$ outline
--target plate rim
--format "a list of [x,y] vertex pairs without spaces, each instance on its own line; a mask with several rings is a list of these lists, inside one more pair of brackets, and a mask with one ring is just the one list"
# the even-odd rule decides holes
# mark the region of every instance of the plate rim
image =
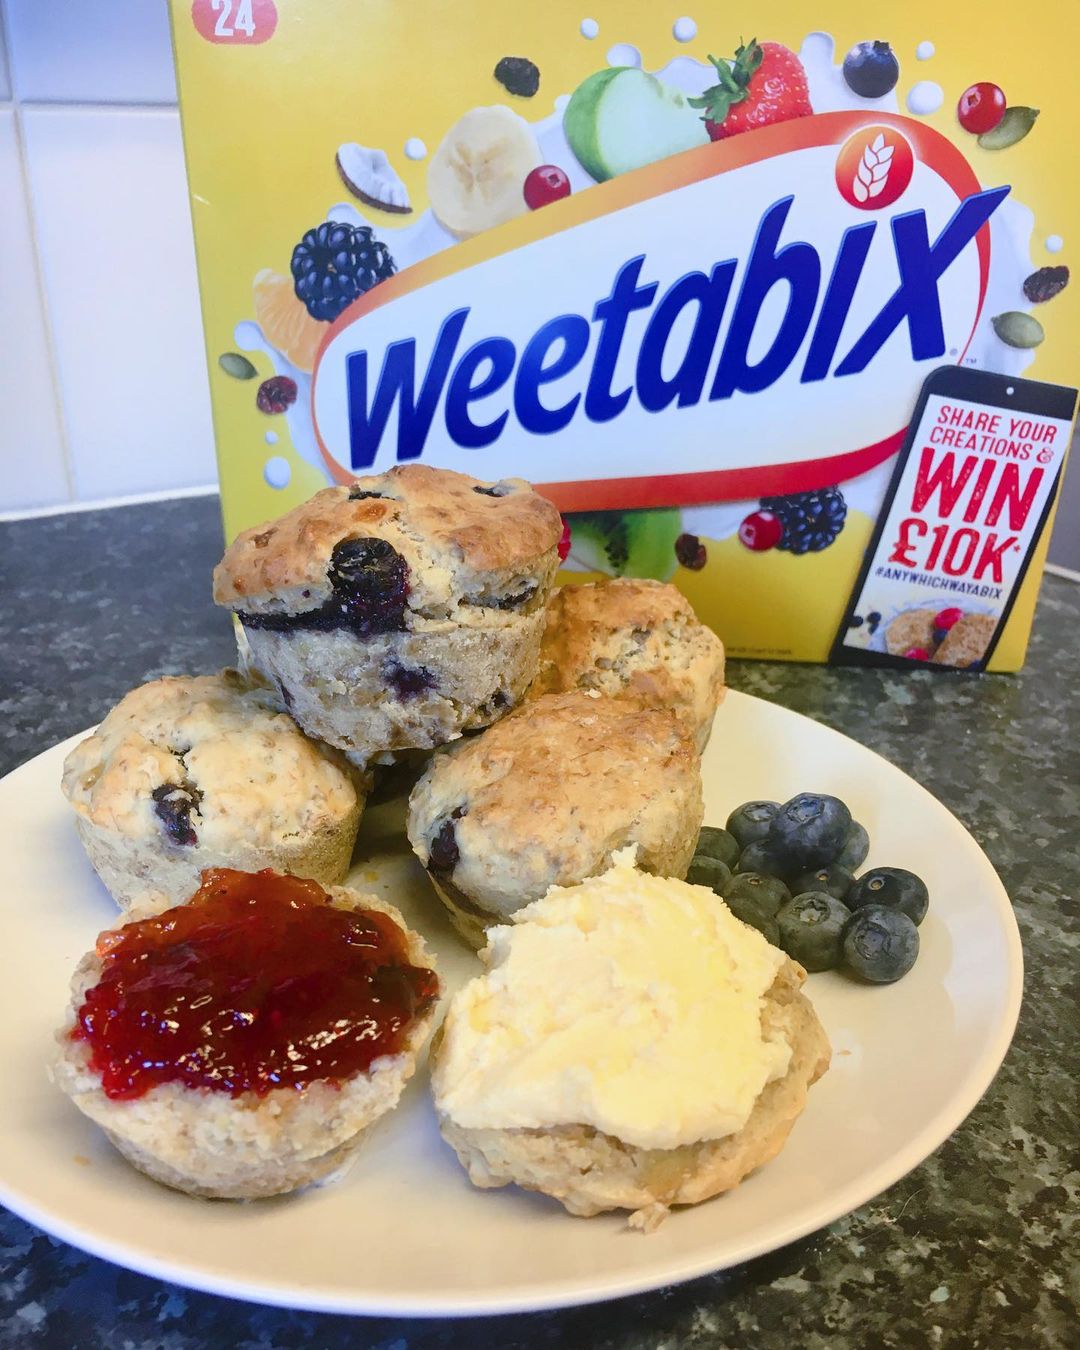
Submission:
[[[717,1262],[714,1245],[704,1245],[691,1257],[682,1254],[643,1273],[639,1268],[619,1275],[563,1277],[550,1288],[502,1286],[494,1293],[472,1293],[447,1301],[422,1295],[360,1296],[324,1289],[215,1274],[207,1269],[146,1254],[124,1242],[100,1236],[26,1197],[0,1173],[0,1202],[15,1215],[74,1248],[121,1267],[190,1290],[266,1306],[340,1315],[451,1319],[547,1311],[609,1301],[654,1291],[725,1270],[780,1249],[824,1228],[873,1200],[926,1160],[963,1124],[991,1086],[1012,1044],[1023,1001],[1024,962],[1022,941],[1012,902],[991,860],[963,822],[942,802],[906,771],[836,727],[768,699],[728,688],[723,706],[744,701],[767,706],[774,714],[812,723],[900,774],[966,835],[985,864],[1002,920],[1008,972],[996,1035],[960,1082],[963,1090],[950,1097],[946,1106],[894,1155],[869,1173],[857,1176],[815,1207],[757,1240],[747,1241]],[[0,779],[1,788],[45,756],[53,755],[93,733],[93,726],[32,755]]]

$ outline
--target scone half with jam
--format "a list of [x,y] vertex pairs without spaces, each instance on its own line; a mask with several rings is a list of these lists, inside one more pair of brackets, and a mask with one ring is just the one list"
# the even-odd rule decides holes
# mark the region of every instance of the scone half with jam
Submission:
[[356,763],[391,761],[398,751],[436,747],[497,719],[519,702],[535,673],[545,606],[558,567],[562,522],[556,508],[518,478],[489,483],[462,474],[421,465],[404,465],[346,486],[326,488],[280,519],[238,535],[215,570],[214,598],[239,616],[250,665],[272,686],[305,732],[346,751]]
[[54,1080],[136,1168],[167,1186],[204,1198],[251,1199],[281,1194],[326,1177],[347,1163],[368,1126],[396,1105],[430,1031],[440,987],[430,956],[395,907],[366,894],[264,871],[256,874],[211,870],[190,902],[164,910],[145,909],[105,933],[75,972],[67,1018],[58,1035]]
[[548,605],[537,676],[528,697],[577,689],[593,690],[607,695],[638,698],[645,706],[670,709],[686,723],[701,753],[707,744],[716,710],[724,694],[724,649],[719,637],[699,621],[689,601],[672,585],[649,579],[618,578],[595,583],[567,584],[557,589]]
[[483,733],[436,755],[410,795],[407,823],[408,838],[462,937],[477,949],[486,943],[486,930],[544,895],[552,885],[569,885],[605,870],[616,850],[635,843],[640,867],[661,876],[686,876],[704,813],[698,752],[684,724],[673,713],[581,689],[532,699]]
[[557,888],[492,932],[481,958],[487,970],[454,995],[432,1046],[432,1091],[442,1133],[478,1188],[515,1185],[552,1196],[574,1215],[589,1216],[616,1209],[630,1210],[632,1226],[653,1229],[673,1206],[698,1203],[732,1188],[779,1152],[807,1101],[808,1088],[829,1067],[830,1049],[824,1030],[801,988],[806,972],[736,918],[710,889],[638,872],[630,849],[618,853],[609,872],[573,887]]
[[194,892],[204,868],[228,866],[250,871],[268,867],[332,884],[343,880],[348,870],[364,802],[364,791],[358,776],[339,753],[309,740],[267,691],[249,688],[233,670],[216,675],[162,678],[128,692],[91,735],[76,746],[65,759],[61,788],[74,813],[78,835],[104,884],[122,908],[151,890],[178,904]]

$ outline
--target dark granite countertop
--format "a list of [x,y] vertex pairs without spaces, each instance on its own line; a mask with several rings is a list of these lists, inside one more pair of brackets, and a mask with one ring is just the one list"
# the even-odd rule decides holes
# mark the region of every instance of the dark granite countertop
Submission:
[[[1026,996],[1015,1042],[993,1086],[965,1124],[926,1162],[875,1201],[807,1239],[745,1266],[651,1295],[547,1314],[454,1322],[359,1319],[267,1309],[182,1290],[90,1258],[0,1211],[0,1344],[13,1350],[31,1346],[158,1347],[379,1347],[383,1350],[426,1350],[453,1345],[630,1347],[859,1346],[1057,1347],[1076,1342],[1078,1304],[1076,1083],[1080,1077],[1080,1003],[1076,985],[1080,911],[1068,862],[1075,861],[1080,771],[1074,693],[1080,658],[1080,586],[1051,576],[1045,580],[1027,667],[1019,676],[962,677],[733,662],[730,683],[834,726],[902,766],[955,812],[987,851],[1013,898],[1027,955]],[[197,498],[0,524],[0,569],[5,591],[0,623],[0,773],[97,720],[130,687],[157,675],[215,669],[233,659],[229,621],[209,600],[209,578],[222,544],[216,498]]]

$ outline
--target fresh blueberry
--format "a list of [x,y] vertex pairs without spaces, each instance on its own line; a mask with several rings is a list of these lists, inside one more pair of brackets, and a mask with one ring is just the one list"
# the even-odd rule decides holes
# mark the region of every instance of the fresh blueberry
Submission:
[[852,914],[845,928],[843,938],[843,961],[851,972],[872,983],[891,983],[901,978],[914,965],[919,951],[920,941],[917,927],[905,913],[879,905],[867,905]]
[[786,882],[790,880],[795,870],[779,857],[766,841],[757,841],[747,846],[742,852],[734,869],[736,873],[758,873],[766,876],[778,878]]
[[707,826],[703,826],[700,832],[695,851],[695,856],[714,858],[722,862],[729,868],[733,868],[739,857],[740,847],[734,836],[725,829]]
[[854,881],[851,871],[835,862],[802,874],[793,881],[790,888],[794,897],[810,893],[825,893],[843,903]]
[[864,863],[869,851],[869,837],[867,831],[860,823],[853,821],[842,849],[834,862],[853,873]]
[[781,864],[797,871],[817,867],[834,861],[842,850],[852,823],[850,812],[845,804],[836,797],[802,792],[783,804],[770,825],[765,842]]
[[903,913],[917,926],[923,921],[929,904],[929,894],[926,885],[918,876],[902,868],[879,867],[868,871],[855,881],[847,897],[847,904],[853,911],[868,906],[878,906]]
[[790,892],[784,883],[775,877],[747,872],[734,875],[722,891],[722,898],[733,908],[736,902],[744,901],[752,902],[770,918],[775,916],[781,907],[791,899]]
[[780,947],[810,973],[834,969],[841,962],[845,927],[851,916],[846,905],[823,890],[799,895],[782,907],[777,916]]
[[843,63],[843,75],[846,82],[855,94],[864,98],[879,98],[889,93],[896,85],[900,72],[899,63],[888,42],[882,41],[865,41],[859,43],[849,51]]
[[692,861],[686,875],[686,881],[691,884],[710,887],[720,895],[724,887],[731,879],[731,870],[725,863],[716,858],[697,854]]
[[761,933],[772,946],[779,946],[779,932],[776,918],[753,896],[737,895],[730,898],[725,897],[725,903],[735,917]]
[[774,817],[779,809],[779,803],[772,801],[752,801],[743,804],[731,813],[726,823],[727,830],[735,839],[740,849],[744,849],[751,843],[764,838]]

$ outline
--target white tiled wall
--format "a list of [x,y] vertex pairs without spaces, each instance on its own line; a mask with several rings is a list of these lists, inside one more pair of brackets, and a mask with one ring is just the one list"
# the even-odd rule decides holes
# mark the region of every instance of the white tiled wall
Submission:
[[0,0],[0,512],[211,485],[216,477],[193,248],[166,0]]

